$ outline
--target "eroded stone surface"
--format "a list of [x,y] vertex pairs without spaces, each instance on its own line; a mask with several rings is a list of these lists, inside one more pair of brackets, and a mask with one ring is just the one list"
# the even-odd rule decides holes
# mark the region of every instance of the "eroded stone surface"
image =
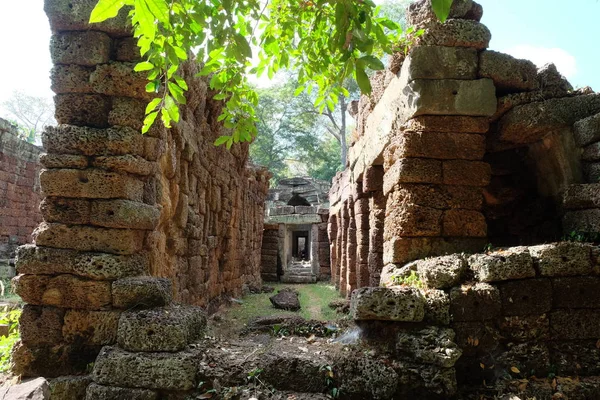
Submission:
[[145,276],[139,277],[130,277],[117,280],[112,283],[113,302],[113,306],[117,308],[127,309],[134,308],[144,308],[168,305],[171,301],[172,297],[172,284],[168,279]]
[[592,270],[591,247],[588,245],[572,242],[560,242],[562,243],[534,246],[530,247],[529,250],[535,261],[542,276],[565,276],[582,274],[583,275],[589,274]]
[[533,259],[526,247],[515,247],[505,250],[497,251],[486,254],[479,254],[473,255],[468,258],[469,267],[475,272],[478,279],[482,282],[491,282],[534,277],[536,274],[533,263]]
[[355,290],[352,294],[350,314],[354,320],[384,320],[395,321],[418,322],[424,319],[425,299],[419,290],[411,287],[397,287],[385,288],[380,287],[376,288],[364,288]]
[[464,279],[467,268],[466,258],[459,253],[458,255],[452,255],[419,260],[414,263],[417,269],[417,273],[419,277],[428,288],[441,289],[450,288],[459,284]]

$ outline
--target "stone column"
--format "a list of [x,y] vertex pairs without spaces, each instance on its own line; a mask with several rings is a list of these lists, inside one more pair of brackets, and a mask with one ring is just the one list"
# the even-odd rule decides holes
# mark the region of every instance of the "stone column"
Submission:
[[368,258],[369,280],[369,286],[379,286],[380,274],[383,267],[383,238],[386,200],[383,194],[383,174],[384,176],[383,166],[371,166],[366,170],[363,181],[363,190],[369,193],[369,249]]
[[355,189],[355,199],[353,207],[354,217],[356,225],[356,248],[355,252],[356,256],[356,279],[355,288],[359,288],[369,286],[370,276],[368,265],[369,243],[369,198],[367,194],[363,192],[363,182],[359,182],[354,185]]
[[329,240],[330,263],[330,267],[331,281],[337,285],[339,273],[339,266],[338,249],[339,245],[338,238],[338,222],[339,214],[333,214],[329,216],[327,228],[327,233]]

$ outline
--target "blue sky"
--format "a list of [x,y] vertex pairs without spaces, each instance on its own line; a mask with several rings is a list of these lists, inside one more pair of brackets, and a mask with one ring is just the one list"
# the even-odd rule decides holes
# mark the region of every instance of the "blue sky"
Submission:
[[[491,48],[520,57],[526,57],[539,64],[549,61],[555,61],[560,71],[567,76],[574,86],[591,86],[595,91],[600,91],[600,6],[599,0],[479,0],[485,9],[483,21],[493,33]],[[0,42],[3,58],[0,68],[0,103],[10,96],[13,90],[19,89],[29,94],[39,96],[51,96],[49,76],[51,65],[48,48],[50,33],[47,19],[43,11],[43,0],[0,0]]]

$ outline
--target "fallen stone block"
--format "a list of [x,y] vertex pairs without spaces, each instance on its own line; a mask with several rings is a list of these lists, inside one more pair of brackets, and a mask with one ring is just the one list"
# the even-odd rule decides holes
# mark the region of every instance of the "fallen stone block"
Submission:
[[167,307],[142,310],[126,311],[122,313],[118,327],[118,343],[121,348],[128,351],[159,352],[174,352],[183,350],[190,344],[204,335],[206,324],[206,315],[199,307],[191,306],[171,306]]
[[[292,311],[298,311],[301,307],[299,299],[298,294],[295,290],[291,289],[284,288],[275,295],[269,297],[270,302],[275,308],[287,310]],[[308,280],[312,281],[313,276],[309,275],[305,277],[310,279]],[[302,276],[297,276],[301,281]]]
[[355,290],[352,294],[350,311],[351,317],[355,320],[381,320],[411,322],[419,322],[423,320],[425,307],[425,300],[421,292],[417,289],[409,287],[399,287],[385,288],[380,287],[376,288],[363,288]]
[[0,388],[0,398],[14,400],[50,400],[50,388],[46,379],[40,377],[23,382],[13,386],[7,386]]
[[534,277],[536,274],[533,263],[533,258],[526,247],[515,247],[504,250],[496,251],[486,254],[476,254],[469,257],[468,260],[469,267],[474,271],[478,280],[482,282],[491,282]]

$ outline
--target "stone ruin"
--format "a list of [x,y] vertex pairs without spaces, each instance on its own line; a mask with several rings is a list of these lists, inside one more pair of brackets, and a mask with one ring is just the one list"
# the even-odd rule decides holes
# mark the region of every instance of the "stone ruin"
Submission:
[[[52,399],[179,399],[194,394],[199,384],[229,373],[224,382],[240,382],[238,365],[219,364],[214,368],[205,360],[223,351],[197,345],[207,323],[204,311],[261,283],[261,278],[277,278],[294,255],[294,226],[311,223],[310,237],[311,275],[327,275],[326,251],[329,246],[331,280],[351,301],[351,315],[361,329],[365,346],[340,362],[340,353],[292,356],[276,349],[258,361],[273,374],[268,382],[276,388],[306,392],[300,398],[324,398],[323,364],[332,366],[342,399],[399,399],[491,398],[508,393],[526,397],[600,399],[599,301],[600,253],[596,245],[569,242],[542,245],[572,232],[589,238],[600,231],[600,155],[600,95],[586,89],[574,91],[552,65],[538,71],[532,63],[487,50],[491,34],[480,22],[482,7],[470,0],[455,1],[448,21],[441,25],[423,0],[410,5],[408,20],[425,31],[406,56],[394,56],[389,69],[373,78],[374,92],[356,105],[357,127],[349,153],[349,167],[335,178],[327,200],[321,183],[294,179],[282,182],[288,189],[268,193],[269,172],[247,166],[248,145],[234,145],[230,152],[212,143],[224,130],[216,120],[221,108],[191,62],[183,67],[190,88],[180,124],[170,129],[155,127],[145,136],[139,135],[147,99],[144,76],[132,71],[139,56],[124,13],[104,23],[90,26],[86,22],[96,0],[45,0],[52,31],[52,80],[58,125],[43,134],[45,154],[41,156],[42,223],[34,232],[35,244],[18,248],[16,290],[27,304],[20,320],[21,341],[14,350],[15,372],[25,377],[43,376],[51,379]],[[482,253],[488,242],[512,248]],[[293,189],[313,185],[314,199]]]
[[34,229],[41,221],[41,215],[37,207],[40,201],[39,168],[38,156],[43,151],[38,147],[19,138],[17,127],[4,119],[0,119],[0,278],[12,278],[15,274],[14,260],[17,247],[27,243],[31,243],[31,234]]
[[329,183],[305,177],[296,177],[280,180],[275,188],[270,189],[267,198],[265,210],[265,221],[261,259],[262,271],[262,278],[266,281],[280,281],[290,283],[311,283],[319,280],[326,281],[330,279],[329,244],[327,233],[328,210],[329,206],[328,199]]

